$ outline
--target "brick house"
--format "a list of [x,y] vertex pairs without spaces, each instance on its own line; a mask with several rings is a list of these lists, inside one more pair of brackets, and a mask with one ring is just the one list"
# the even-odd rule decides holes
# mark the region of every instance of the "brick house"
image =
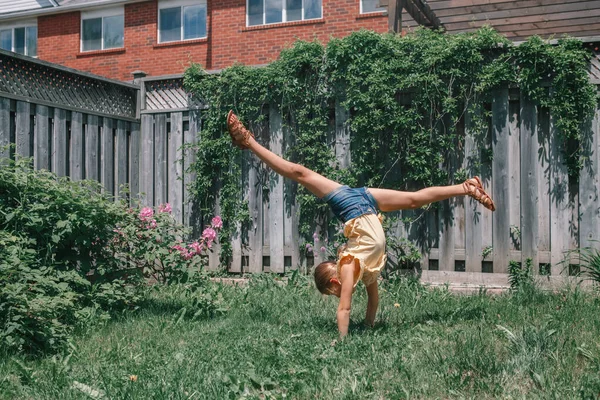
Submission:
[[[387,9],[377,6],[388,2],[376,0],[145,0],[17,0],[0,5],[0,48],[17,52],[76,69],[120,80],[132,80],[132,71],[143,70],[150,76],[181,74],[191,60],[210,70],[223,68],[238,62],[250,65],[260,65],[272,61],[282,49],[297,39],[326,41],[333,36],[340,37],[363,28],[381,32],[389,31]],[[450,32],[470,31],[488,22],[510,38],[518,40],[536,33],[547,36],[567,33],[577,36],[594,36],[600,34],[600,1],[576,1],[534,0],[518,1],[490,0],[483,2],[468,0],[403,0],[405,9],[402,16],[403,29],[411,29],[419,18],[419,8],[424,7],[434,13],[443,28]]]

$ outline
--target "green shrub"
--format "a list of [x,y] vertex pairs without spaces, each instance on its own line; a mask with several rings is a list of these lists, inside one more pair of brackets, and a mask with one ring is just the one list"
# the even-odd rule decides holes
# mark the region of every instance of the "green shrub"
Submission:
[[87,326],[123,310],[135,309],[143,297],[146,276],[152,276],[159,282],[173,282],[187,279],[190,269],[201,269],[205,253],[215,238],[222,223],[219,217],[213,218],[211,227],[207,228],[199,241],[188,244],[182,242],[188,232],[173,220],[168,203],[155,210],[149,208],[135,209],[119,203],[102,193],[98,184],[93,182],[73,182],[44,171],[33,171],[28,160],[19,160],[0,169],[0,295],[0,345],[14,351],[56,351],[65,345],[76,328]]

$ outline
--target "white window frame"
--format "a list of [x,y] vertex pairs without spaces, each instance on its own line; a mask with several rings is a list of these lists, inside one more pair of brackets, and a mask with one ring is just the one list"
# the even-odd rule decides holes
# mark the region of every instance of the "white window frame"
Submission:
[[[11,30],[11,47],[10,51],[15,52],[15,30],[21,28],[25,28],[25,40],[24,49],[25,53],[17,53],[20,54],[25,55],[30,57],[37,58],[37,51],[35,56],[29,56],[27,53],[27,28],[35,27],[37,32],[37,20],[29,20],[27,21],[23,21],[15,22],[11,24],[4,25],[0,25],[0,31]],[[37,46],[37,37],[36,35],[36,48]]]
[[380,13],[385,11],[385,7],[384,9],[383,6],[381,10],[378,10],[366,12],[363,11],[363,1],[365,0],[359,0],[360,8],[360,14],[369,14]]
[[[108,50],[115,50],[124,48],[125,44],[125,40],[123,40],[123,47],[116,47],[105,49],[104,42],[104,18],[109,17],[119,16],[123,16],[123,20],[125,24],[124,15],[124,5],[108,8],[96,9],[88,11],[81,11],[80,28],[80,52],[88,52]],[[101,33],[101,48],[94,50],[83,50],[83,20],[102,18],[101,25],[102,30]],[[125,36],[125,27],[123,27],[123,32]]]
[[[204,5],[207,11],[207,0],[181,0],[171,1],[160,0],[158,6],[157,31],[157,35],[158,43],[174,43],[188,41],[199,40],[206,39],[208,35],[208,26],[205,26],[205,36],[200,37],[196,38],[184,39],[184,8],[191,6],[197,6]],[[177,8],[181,8],[181,16],[180,39],[171,41],[163,41],[161,37],[161,17],[160,17],[162,9]],[[208,18],[208,15],[205,16]]]
[[273,23],[265,23],[266,19],[266,13],[265,0],[263,0],[263,9],[262,24],[249,25],[249,16],[248,12],[249,8],[249,0],[246,0],[246,27],[250,27],[265,26],[276,24],[293,22],[310,21],[317,21],[323,18],[323,0],[321,0],[321,16],[317,18],[305,18],[304,0],[302,0],[302,18],[299,20],[287,21],[287,15],[286,0],[281,0],[282,4],[282,21]]

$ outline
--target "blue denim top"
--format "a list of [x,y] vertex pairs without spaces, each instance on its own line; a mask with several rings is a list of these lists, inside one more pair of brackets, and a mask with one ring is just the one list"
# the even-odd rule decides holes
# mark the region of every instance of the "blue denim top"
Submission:
[[331,208],[334,214],[344,223],[354,218],[367,214],[377,214],[377,203],[369,191],[365,187],[359,188],[351,188],[344,185],[327,194],[323,199]]

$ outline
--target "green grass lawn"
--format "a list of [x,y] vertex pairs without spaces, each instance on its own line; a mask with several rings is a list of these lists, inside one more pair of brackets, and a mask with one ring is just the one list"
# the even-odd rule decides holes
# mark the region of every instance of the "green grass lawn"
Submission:
[[69,351],[61,355],[32,358],[6,354],[0,355],[0,399],[225,399],[252,398],[337,399],[466,398],[596,398],[600,392],[600,298],[595,294],[570,289],[555,295],[538,291],[500,296],[477,295],[469,296],[455,295],[443,289],[429,290],[413,281],[405,280],[383,284],[377,326],[371,330],[361,325],[366,303],[363,287],[358,288],[353,305],[351,333],[345,340],[334,343],[338,336],[335,322],[336,298],[324,298],[316,292],[308,278],[300,277],[287,286],[278,285],[270,277],[260,277],[244,288],[215,285],[210,293],[228,310],[210,318],[193,315],[200,306],[194,295],[179,287],[154,290],[150,300],[137,311],[94,326],[78,335]]

